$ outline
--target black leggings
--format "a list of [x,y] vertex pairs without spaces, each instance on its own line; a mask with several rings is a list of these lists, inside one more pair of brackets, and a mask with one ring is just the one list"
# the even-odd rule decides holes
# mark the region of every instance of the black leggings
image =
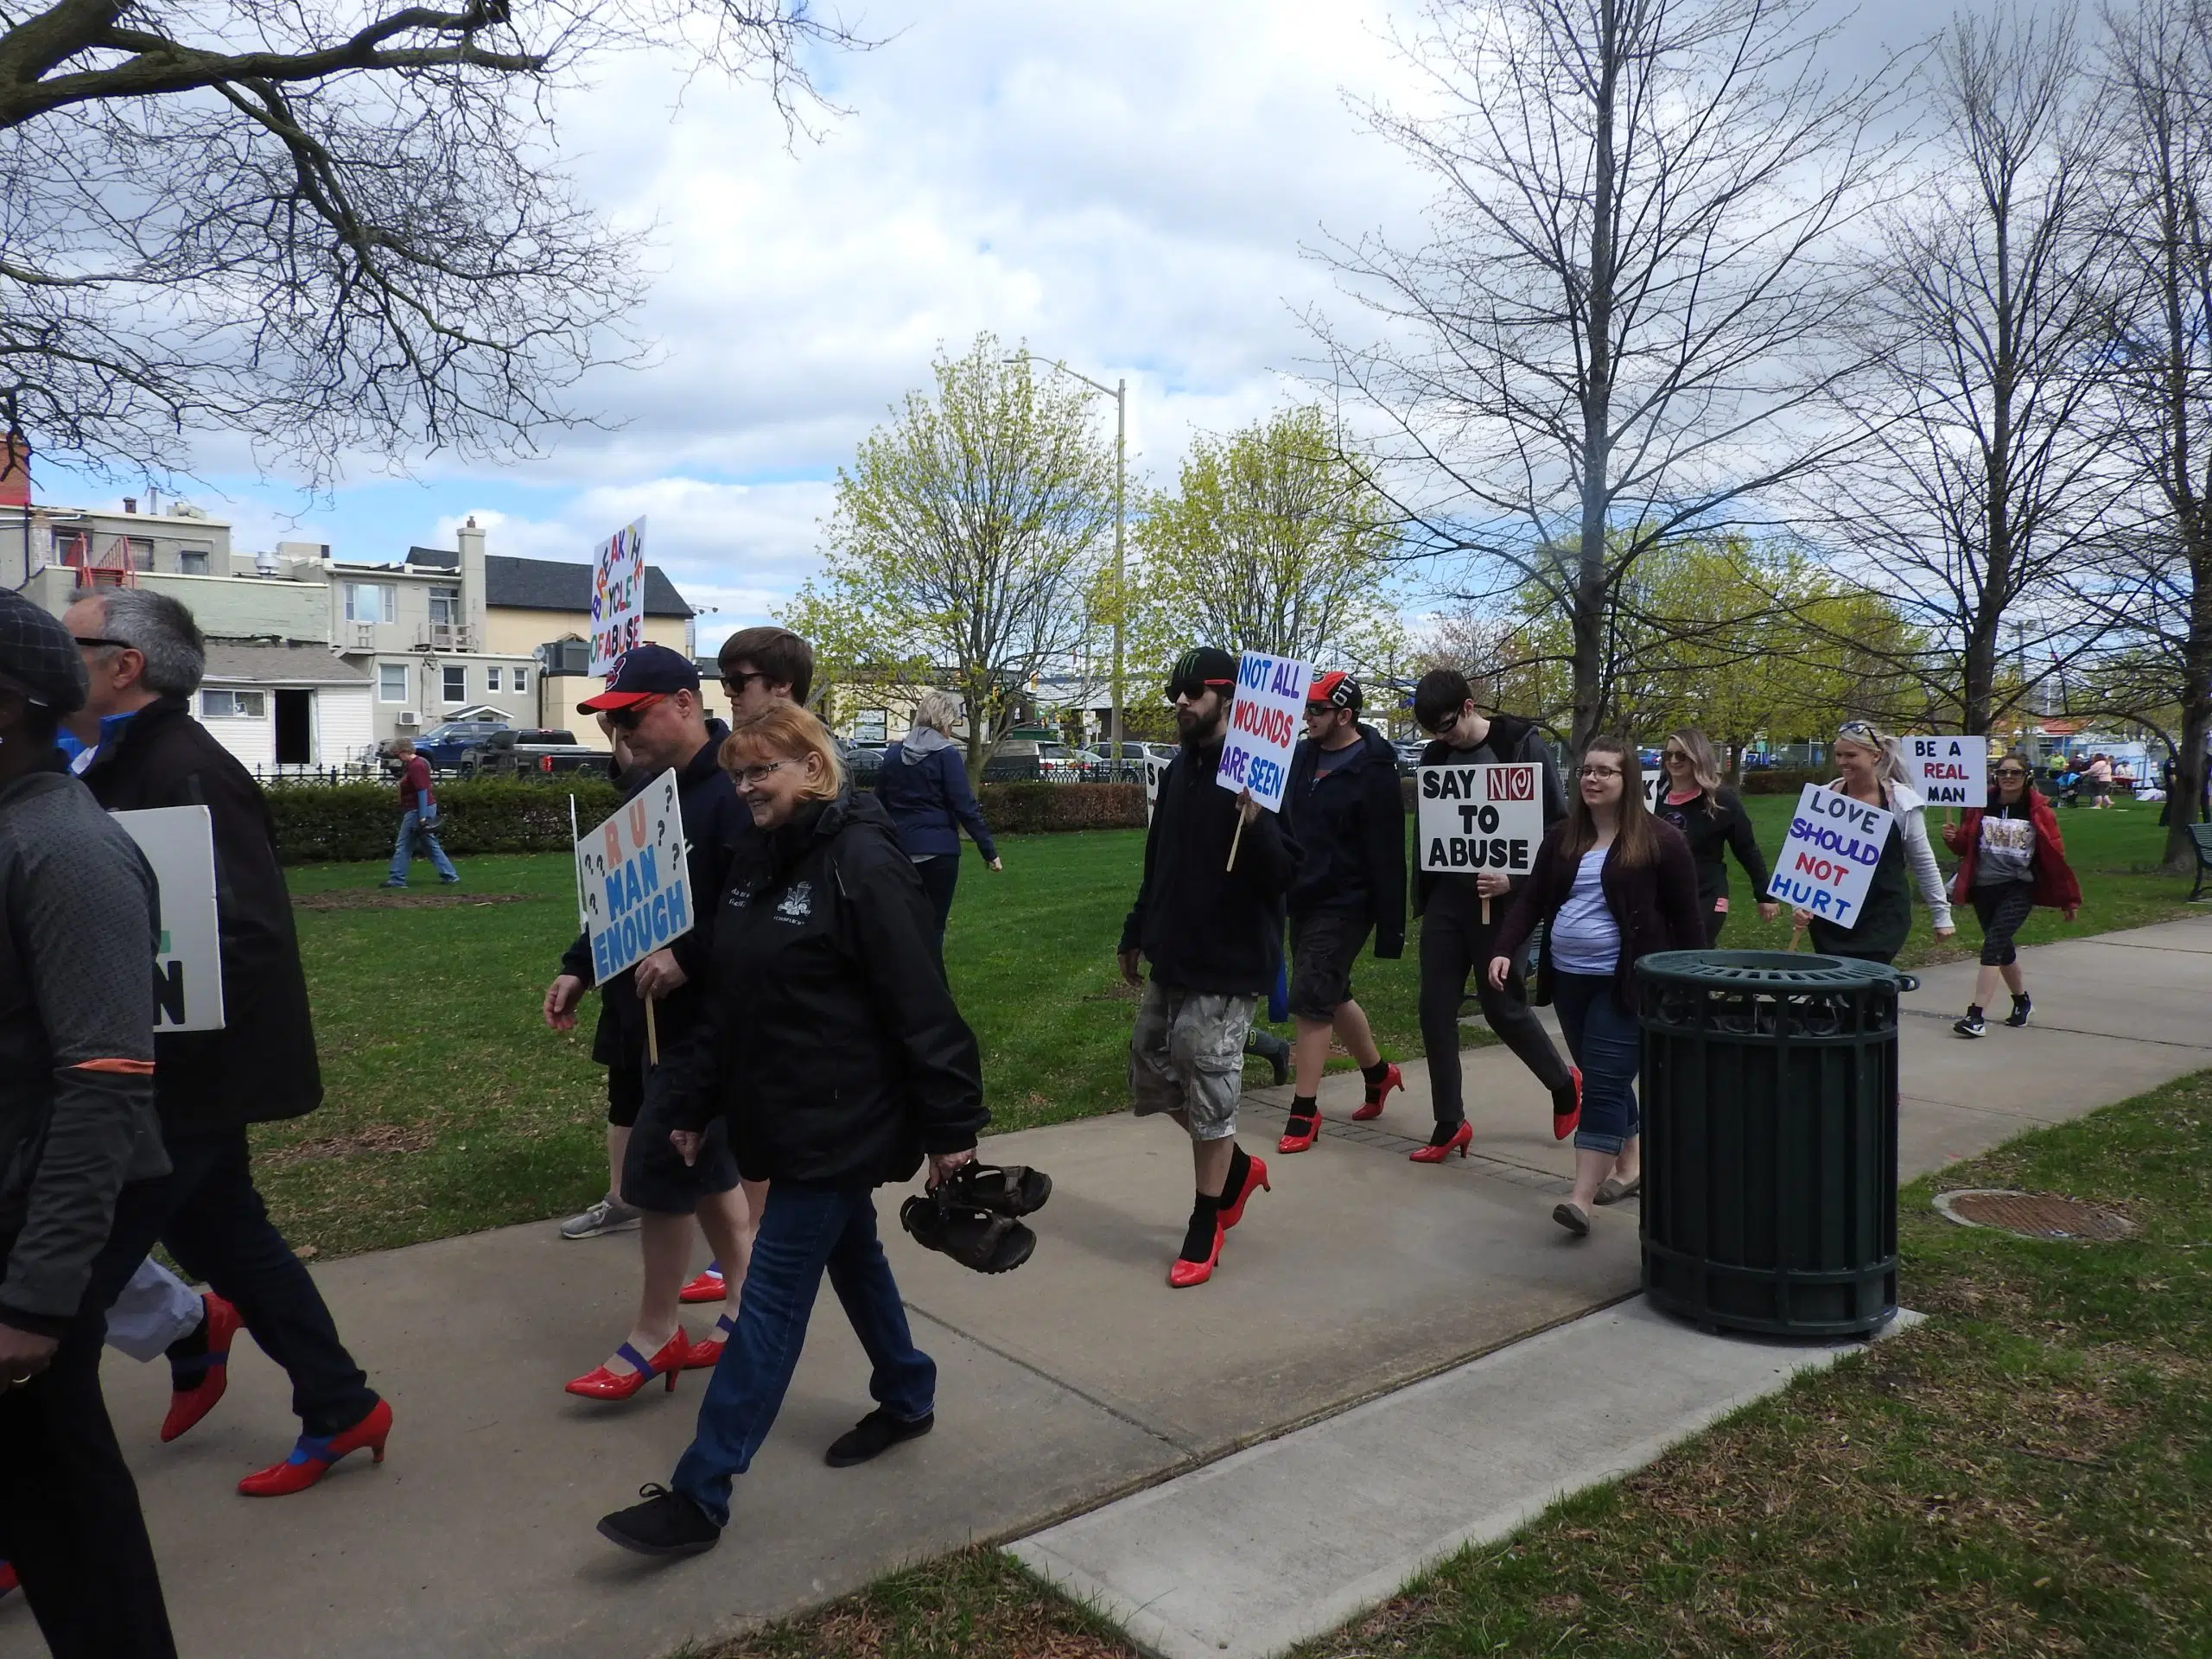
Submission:
[[1971,889],[1971,899],[1983,931],[1984,938],[1980,960],[1982,965],[1999,967],[2013,964],[2018,957],[2013,938],[2033,909],[2033,887],[2027,882],[2009,881],[2001,885],[1977,886]]
[[[1439,1123],[1456,1124],[1465,1116],[1460,1064],[1460,1012],[1471,972],[1479,1004],[1491,1027],[1548,1090],[1556,1091],[1567,1085],[1570,1073],[1528,1002],[1524,983],[1525,949],[1503,992],[1491,988],[1487,976],[1497,925],[1481,922],[1478,899],[1441,886],[1424,909],[1420,946],[1419,1017],[1430,1076],[1433,1113]],[[1506,898],[1492,900],[1492,917],[1501,918]]]

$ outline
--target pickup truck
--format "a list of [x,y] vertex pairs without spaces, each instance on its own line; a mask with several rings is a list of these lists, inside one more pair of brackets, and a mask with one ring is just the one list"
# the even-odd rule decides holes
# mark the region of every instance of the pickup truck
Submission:
[[572,733],[564,729],[522,728],[499,731],[463,756],[458,770],[461,779],[496,778],[543,778],[569,773],[591,766],[605,766],[608,753],[576,743]]
[[[465,756],[499,733],[509,729],[505,723],[484,719],[445,721],[413,740],[416,753],[427,761],[435,774],[452,773],[459,769]],[[401,769],[401,762],[392,751],[391,740],[379,746],[378,757],[386,773],[396,776]]]

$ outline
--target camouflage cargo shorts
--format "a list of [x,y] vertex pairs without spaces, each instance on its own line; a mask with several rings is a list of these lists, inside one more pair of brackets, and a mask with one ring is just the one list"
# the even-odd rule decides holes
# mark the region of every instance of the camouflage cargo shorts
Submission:
[[1185,992],[1154,982],[1147,985],[1131,1039],[1129,1079],[1136,1116],[1182,1112],[1193,1140],[1213,1140],[1233,1136],[1242,1084],[1244,1048],[1257,1001],[1256,996]]

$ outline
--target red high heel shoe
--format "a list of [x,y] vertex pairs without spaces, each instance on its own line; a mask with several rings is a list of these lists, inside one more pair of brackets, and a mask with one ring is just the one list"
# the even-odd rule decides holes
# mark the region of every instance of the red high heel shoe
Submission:
[[643,1389],[654,1376],[666,1376],[666,1391],[673,1392],[678,1373],[684,1369],[692,1348],[690,1340],[680,1323],[671,1339],[649,1360],[626,1341],[618,1347],[615,1354],[634,1367],[629,1373],[615,1373],[604,1364],[566,1383],[565,1391],[583,1397],[610,1401],[627,1400]]
[[[718,1364],[729,1336],[734,1332],[735,1316],[726,1312],[717,1320],[714,1334],[690,1346],[681,1366],[682,1370],[711,1370]],[[671,1388],[674,1380],[671,1375]]]
[[1574,1103],[1572,1110],[1563,1115],[1554,1109],[1554,1131],[1555,1140],[1564,1141],[1573,1134],[1579,1125],[1583,1099],[1583,1075],[1579,1067],[1570,1067],[1570,1072],[1574,1091]]
[[172,1442],[200,1421],[223,1397],[227,1385],[227,1358],[236,1334],[244,1325],[236,1306],[211,1292],[204,1294],[207,1351],[204,1355],[172,1368],[173,1376],[199,1372],[199,1381],[188,1389],[173,1389],[171,1402],[158,1434],[162,1443]]
[[1369,1121],[1381,1115],[1389,1093],[1395,1090],[1402,1090],[1403,1086],[1402,1074],[1396,1065],[1393,1064],[1389,1066],[1385,1077],[1371,1099],[1368,1099],[1351,1114],[1353,1121]]
[[0,1599],[3,1599],[18,1587],[19,1580],[17,1573],[11,1564],[0,1560]]
[[1420,1147],[1408,1154],[1409,1161],[1423,1164],[1442,1164],[1452,1152],[1457,1151],[1464,1160],[1466,1155],[1466,1149],[1471,1141],[1471,1125],[1463,1118],[1447,1141],[1442,1144]]
[[1224,1231],[1236,1225],[1242,1219],[1247,1203],[1256,1190],[1271,1190],[1267,1166],[1262,1159],[1251,1156],[1249,1160],[1248,1173],[1243,1185],[1232,1199],[1223,1205],[1220,1213],[1220,1225]]
[[[1287,1127],[1278,1141],[1278,1151],[1281,1155],[1299,1153],[1311,1148],[1318,1139],[1321,1130],[1321,1120],[1317,1107],[1306,1132],[1300,1134]],[[1294,1125],[1300,1120],[1294,1116],[1289,1121]]]
[[725,1300],[726,1288],[724,1276],[711,1266],[683,1286],[679,1292],[679,1300],[686,1305]]
[[380,1399],[361,1421],[339,1434],[326,1438],[302,1434],[288,1459],[241,1478],[237,1490],[243,1495],[257,1497],[285,1496],[303,1491],[319,1482],[336,1463],[357,1449],[370,1448],[375,1464],[385,1461],[385,1445],[393,1421],[389,1403]]
[[1175,1288],[1190,1287],[1205,1283],[1210,1279],[1218,1261],[1224,1239],[1224,1230],[1220,1222],[1217,1220],[1211,1249],[1207,1258],[1201,1262],[1189,1262],[1179,1257],[1172,1262],[1168,1277],[1169,1286]]

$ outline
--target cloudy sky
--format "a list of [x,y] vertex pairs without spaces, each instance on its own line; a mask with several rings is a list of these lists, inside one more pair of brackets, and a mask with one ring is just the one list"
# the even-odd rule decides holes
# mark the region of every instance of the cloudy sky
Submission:
[[[491,526],[490,550],[584,560],[593,542],[643,513],[649,554],[702,608],[702,643],[765,617],[810,574],[836,467],[905,389],[925,383],[931,353],[988,329],[1103,380],[1130,380],[1132,472],[1166,481],[1192,431],[1237,426],[1296,393],[1313,351],[1299,315],[1315,305],[1350,314],[1313,249],[1330,236],[1417,230],[1424,188],[1395,152],[1365,132],[1350,103],[1403,85],[1387,35],[1400,0],[1126,0],[1109,7],[1014,0],[862,0],[848,16],[885,45],[826,63],[820,79],[842,112],[821,120],[818,141],[791,140],[758,91],[683,80],[676,65],[620,60],[562,109],[563,156],[588,200],[639,236],[639,258],[657,277],[639,328],[658,344],[655,365],[593,381],[585,403],[618,429],[566,436],[546,460],[464,470],[429,457],[402,480],[359,467],[329,505],[307,507],[283,480],[217,474],[190,495],[236,521],[245,550],[286,537],[329,542],[341,557],[392,558],[411,543],[444,546],[467,514]],[[1853,55],[1929,24],[1927,7],[1877,0],[1852,25]]]

